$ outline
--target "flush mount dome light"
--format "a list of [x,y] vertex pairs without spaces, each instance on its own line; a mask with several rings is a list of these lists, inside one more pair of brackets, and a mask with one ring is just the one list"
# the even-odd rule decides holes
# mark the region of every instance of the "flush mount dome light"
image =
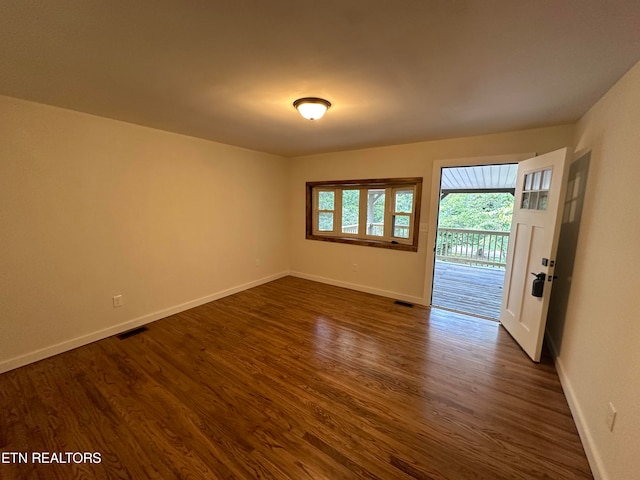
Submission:
[[327,109],[331,107],[331,103],[328,101],[320,98],[312,97],[307,97],[305,98],[301,98],[293,102],[293,105],[304,118],[310,120],[316,120],[321,118],[326,113]]

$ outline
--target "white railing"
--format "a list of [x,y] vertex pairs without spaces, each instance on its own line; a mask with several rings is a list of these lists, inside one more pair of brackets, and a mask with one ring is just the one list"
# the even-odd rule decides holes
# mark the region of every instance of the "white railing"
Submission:
[[[372,223],[368,224],[367,235],[378,236],[384,236],[384,223]],[[353,234],[357,234],[359,225],[355,223],[355,225],[342,226],[342,233]],[[396,230],[401,230],[404,236],[400,236],[399,238],[408,238],[408,233],[409,227],[396,225]]]
[[367,225],[367,235],[378,236],[384,236],[384,224],[382,223],[371,223]]
[[450,262],[497,267],[504,267],[506,262],[509,238],[509,232],[468,229],[444,228],[438,228],[436,243],[436,259]]

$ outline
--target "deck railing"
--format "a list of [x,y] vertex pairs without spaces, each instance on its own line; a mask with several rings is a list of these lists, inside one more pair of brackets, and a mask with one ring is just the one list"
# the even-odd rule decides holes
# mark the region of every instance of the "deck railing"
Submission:
[[468,229],[444,228],[438,228],[436,244],[436,259],[450,262],[496,267],[500,268],[505,266],[506,262],[509,238],[509,232]]

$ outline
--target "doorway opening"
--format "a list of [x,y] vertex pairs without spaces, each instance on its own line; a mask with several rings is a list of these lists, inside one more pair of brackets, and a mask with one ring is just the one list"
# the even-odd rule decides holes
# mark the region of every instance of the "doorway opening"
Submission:
[[445,167],[441,168],[434,265],[431,300],[433,306],[494,320],[499,319],[513,208],[518,165],[514,164]]

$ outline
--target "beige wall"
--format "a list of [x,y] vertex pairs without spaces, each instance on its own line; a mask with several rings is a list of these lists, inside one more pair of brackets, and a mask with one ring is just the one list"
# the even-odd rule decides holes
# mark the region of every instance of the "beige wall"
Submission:
[[[217,297],[288,271],[286,196],[278,193],[288,189],[288,159],[48,106],[0,96],[0,372],[43,357]],[[116,294],[124,294],[125,306],[114,310],[111,299]]]
[[[558,354],[557,365],[566,393],[591,448],[592,461],[602,478],[613,480],[629,480],[638,478],[640,466],[640,222],[635,195],[640,179],[640,64],[638,64],[609,91],[578,123],[575,141],[577,159],[590,153],[590,164],[583,211],[576,251],[576,257],[565,316],[549,319],[548,330]],[[614,431],[610,432],[605,422],[608,402],[612,402],[618,411]]]
[[[431,191],[431,180],[434,161],[445,159],[513,154],[529,152],[544,153],[569,145],[572,140],[574,128],[570,125],[481,136],[334,153],[294,158],[291,163],[290,188],[290,266],[293,274],[334,284],[415,302],[423,302],[425,275],[432,275],[426,268],[426,243],[429,232],[421,232],[418,252],[405,252],[335,243],[305,240],[305,182],[310,181],[420,176],[424,177],[421,224],[428,225]],[[358,264],[358,272],[353,271],[352,264]]]

